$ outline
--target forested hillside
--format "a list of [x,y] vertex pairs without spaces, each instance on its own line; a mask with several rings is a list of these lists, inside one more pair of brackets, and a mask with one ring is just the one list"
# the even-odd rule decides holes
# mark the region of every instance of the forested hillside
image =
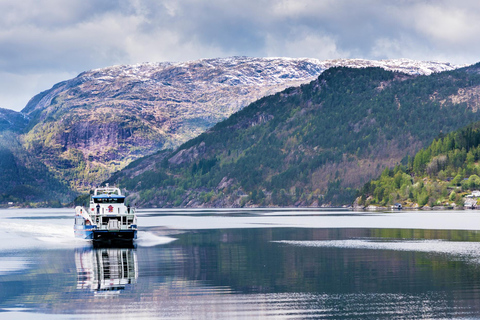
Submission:
[[414,76],[386,71],[379,68],[352,69],[340,67],[327,70],[315,81],[297,88],[292,88],[258,101],[233,115],[198,137],[191,140],[172,152],[164,152],[137,161],[108,180],[133,192],[130,196],[141,204],[151,206],[216,206],[273,205],[286,206],[335,205],[352,203],[357,189],[370,179],[379,175],[384,167],[392,167],[427,145],[440,134],[450,132],[480,119],[478,111],[480,82],[479,65],[467,68],[425,76]]
[[[41,162],[59,179],[67,182],[72,189],[78,191],[88,191],[134,160],[156,152],[161,149],[178,147],[182,143],[196,136],[250,103],[266,95],[313,80],[325,69],[325,64],[318,60],[270,58],[237,58],[199,60],[179,63],[144,63],[136,65],[113,66],[84,72],[74,78],[59,83],[32,98],[22,112],[30,119],[28,128],[22,135],[23,146]],[[426,69],[449,68],[454,66],[429,64]]]
[[330,66],[345,66],[360,68],[375,66],[388,70],[402,71],[411,75],[424,75],[449,70],[454,70],[458,67],[447,63],[406,60],[387,60],[373,61],[357,59],[317,60],[311,59],[231,57],[174,63],[144,63],[136,65],[115,66],[87,71],[72,79],[61,82],[33,97],[21,113],[0,108],[0,153],[0,206],[13,202],[16,206],[51,201],[69,203],[77,191],[86,192],[134,160],[162,149],[176,147],[259,98],[282,90],[288,87],[310,82]]
[[22,130],[27,123],[21,114],[8,111],[9,116],[4,122],[0,121],[0,182],[0,206],[10,203],[17,205],[21,204],[25,206],[32,204],[45,206],[61,206],[62,203],[70,202],[75,193],[69,190],[68,186],[55,178],[49,171],[44,164],[40,162],[36,156],[28,152],[22,145],[18,132]]
[[386,168],[378,179],[366,183],[362,189],[358,201],[360,205],[378,205],[382,206],[391,205],[397,202],[409,207],[434,206],[462,206],[465,195],[476,189],[480,189],[480,122],[477,122],[457,131],[441,136],[434,140],[430,146],[421,150],[404,165],[399,165],[391,169]]
[[[58,179],[67,183],[72,190],[86,192],[134,160],[164,149],[175,148],[260,98],[300,84],[309,83],[330,66],[350,66],[354,67],[377,66],[391,70],[401,70],[410,74],[429,74],[440,71],[452,70],[457,67],[448,63],[411,61],[406,59],[373,61],[357,59],[346,60],[342,59],[323,61],[305,58],[265,58],[231,57],[172,63],[168,62],[115,66],[83,72],[75,78],[58,83],[51,88],[34,96],[20,114],[29,119],[28,126],[21,136],[22,145],[42,163]],[[2,121],[0,109],[0,129]]]

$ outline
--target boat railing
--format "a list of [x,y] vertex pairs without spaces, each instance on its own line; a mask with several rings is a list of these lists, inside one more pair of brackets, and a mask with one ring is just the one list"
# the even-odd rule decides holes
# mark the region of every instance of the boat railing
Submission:
[[76,214],[81,216],[86,220],[90,222],[91,224],[95,224],[94,223],[92,219],[88,213],[88,211],[82,206],[76,206],[75,209]]
[[109,223],[103,223],[102,225],[98,225],[97,228],[99,230],[128,230],[132,228],[128,225],[124,225],[119,223],[111,223],[111,221],[107,222]]
[[109,208],[105,206],[101,206],[97,209],[96,207],[91,207],[90,211],[90,215],[135,215],[137,210],[133,207],[127,208],[129,207],[123,207],[125,208],[119,207],[114,207],[111,212],[107,209]]

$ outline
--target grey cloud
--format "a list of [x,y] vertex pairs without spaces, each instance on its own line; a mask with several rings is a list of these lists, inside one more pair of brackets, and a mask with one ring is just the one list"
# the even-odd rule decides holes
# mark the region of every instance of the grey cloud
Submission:
[[[25,102],[36,93],[32,88],[38,89],[38,79],[56,79],[63,74],[77,74],[85,70],[117,64],[126,64],[150,61],[177,61],[237,55],[309,57],[323,59],[346,58],[410,58],[422,60],[447,60],[453,63],[473,63],[479,60],[480,44],[478,33],[480,29],[480,5],[477,1],[463,0],[451,1],[441,0],[437,1],[327,0],[212,0],[68,0],[0,0],[0,73],[20,76],[28,82],[29,74],[36,76],[36,83],[26,83],[22,92]],[[17,100],[9,98],[2,87],[3,76],[0,80],[0,107],[20,109],[20,105],[4,105],[9,101]],[[45,83],[44,91],[55,83]]]
[[29,0],[15,1],[5,0],[0,2],[0,10],[3,14],[3,19],[0,20],[0,26],[3,28],[11,28],[17,26],[31,25],[46,30],[53,30],[70,26],[87,21],[93,17],[98,15],[102,15],[109,12],[115,12],[120,11],[123,7],[119,1],[110,1],[102,0],[96,1],[88,0],[84,1],[70,0],[67,2],[63,0]]

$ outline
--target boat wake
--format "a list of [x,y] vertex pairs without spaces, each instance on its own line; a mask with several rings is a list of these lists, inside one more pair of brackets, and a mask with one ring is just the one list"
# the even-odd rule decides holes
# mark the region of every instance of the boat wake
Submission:
[[293,241],[285,240],[272,242],[297,246],[310,247],[326,247],[333,248],[356,249],[385,250],[404,251],[421,252],[437,254],[445,254],[462,257],[474,263],[480,264],[480,243],[476,242],[449,241],[441,240],[410,240],[386,241],[359,239],[351,239],[349,240],[312,241]]
[[176,240],[178,239],[174,238],[173,238],[165,236],[158,236],[150,232],[142,231],[138,231],[137,236],[137,240],[135,241],[138,246],[145,247],[151,247],[153,246],[167,244]]
[[[37,221],[35,223],[15,222],[2,220],[0,224],[0,251],[14,251],[20,249],[42,248],[43,249],[70,248],[91,246],[92,240],[79,239],[74,236],[74,232],[71,225],[59,224],[52,224],[50,220],[47,225]],[[136,246],[149,247],[167,244],[178,239],[165,236],[159,236],[147,231],[139,231],[137,237],[133,242]]]
[[23,248],[34,248],[39,247],[47,249],[49,248],[68,247],[74,247],[76,243],[73,231],[71,226],[49,223],[48,225],[39,223],[22,223],[2,221],[0,228],[3,232],[0,233],[0,250],[13,250]]

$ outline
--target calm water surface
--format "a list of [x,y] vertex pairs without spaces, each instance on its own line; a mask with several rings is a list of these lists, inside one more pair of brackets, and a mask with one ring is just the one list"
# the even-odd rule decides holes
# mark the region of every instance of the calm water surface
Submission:
[[469,319],[480,318],[480,231],[480,213],[462,211],[361,213],[348,211],[236,210],[144,210],[139,213],[139,238],[132,246],[114,247],[99,247],[73,238],[73,210],[65,209],[39,210],[12,209],[0,211],[0,319],[150,319],[309,319]]

